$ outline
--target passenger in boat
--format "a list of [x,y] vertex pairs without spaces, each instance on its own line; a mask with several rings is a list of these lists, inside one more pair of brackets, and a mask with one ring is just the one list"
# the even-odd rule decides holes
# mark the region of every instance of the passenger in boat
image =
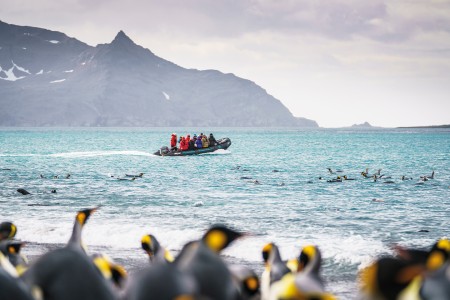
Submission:
[[218,143],[217,142],[212,133],[210,133],[209,138],[209,144],[210,146],[214,146]]
[[188,142],[187,142],[185,137],[182,137],[180,144],[179,150],[181,151],[179,152],[188,150],[189,144],[188,146]]
[[193,138],[189,140],[188,145],[188,150],[195,150],[195,144],[196,140],[194,140]]
[[207,139],[206,135],[202,135],[202,142],[203,148],[208,148],[209,146],[208,137]]
[[172,133],[170,144],[171,149],[172,148],[176,148],[177,142],[177,137],[176,133]]
[[201,149],[203,147],[202,142],[201,136],[198,136],[196,142],[195,141],[195,146],[197,149]]

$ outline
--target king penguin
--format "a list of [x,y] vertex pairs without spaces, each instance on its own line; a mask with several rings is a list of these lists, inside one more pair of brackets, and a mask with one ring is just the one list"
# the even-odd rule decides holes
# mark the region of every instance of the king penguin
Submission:
[[262,250],[262,254],[263,260],[265,264],[265,268],[261,277],[261,299],[265,300],[269,299],[270,291],[272,284],[282,279],[286,274],[291,273],[291,271],[282,260],[277,245],[273,243],[269,243],[264,246]]
[[111,287],[104,279],[101,274],[95,266],[92,260],[86,253],[81,242],[81,236],[82,230],[89,217],[97,208],[79,211],[76,216],[71,237],[68,243],[65,247],[47,253],[40,258],[26,271],[22,277],[32,290],[34,296],[44,299],[61,299],[70,300],[81,299],[90,300],[117,299]]
[[175,260],[174,259],[170,252],[160,245],[159,241],[157,240],[155,236],[151,234],[147,234],[142,237],[141,242],[141,246],[142,248],[147,254],[151,263],[159,261],[162,262],[172,262]]
[[260,299],[260,282],[258,277],[256,273],[250,268],[246,266],[238,265],[229,265],[228,267],[231,273],[235,283],[236,287],[239,292],[239,300],[255,300]]
[[0,299],[5,300],[32,300],[34,299],[29,292],[27,288],[22,281],[17,278],[17,274],[12,275],[3,267],[6,265],[14,270],[10,264],[7,258],[0,251]]
[[17,227],[11,222],[2,222],[0,225],[0,241],[8,239],[13,239],[15,236],[17,232]]
[[[132,275],[125,289],[125,299],[130,300],[152,300],[173,299],[186,300],[197,299],[199,292],[198,284],[194,278],[186,272],[181,270],[176,264],[168,262],[161,250],[163,249],[159,244],[154,236],[150,235],[145,235],[141,240],[142,247],[148,253],[152,263],[144,269]],[[180,253],[180,256],[186,248],[186,245]]]
[[238,292],[235,287],[231,273],[225,263],[219,255],[221,251],[231,244],[235,240],[243,236],[244,234],[222,225],[214,225],[208,229],[200,241],[191,242],[186,245],[180,253],[174,262],[180,270],[184,271],[192,276],[196,281],[200,290],[200,295],[211,299],[220,300],[232,300],[236,299]]
[[20,253],[22,246],[26,244],[20,241],[14,240],[5,240],[0,242],[0,252],[6,257],[7,257],[10,262],[16,270],[19,276],[24,273],[27,268],[28,264],[28,259],[24,255]]

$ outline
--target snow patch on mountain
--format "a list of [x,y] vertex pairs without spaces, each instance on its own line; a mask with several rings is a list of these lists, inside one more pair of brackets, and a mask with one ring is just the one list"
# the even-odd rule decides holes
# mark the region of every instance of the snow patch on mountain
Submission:
[[57,44],[61,42],[60,41],[54,40],[46,40],[49,42],[53,44]]
[[169,96],[166,92],[162,91],[163,94],[166,100],[170,100],[170,94]]

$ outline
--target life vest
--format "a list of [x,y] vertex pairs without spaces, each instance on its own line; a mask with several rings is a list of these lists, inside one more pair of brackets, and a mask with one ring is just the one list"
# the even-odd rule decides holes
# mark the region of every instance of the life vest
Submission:
[[177,144],[177,136],[173,134],[172,135],[170,145],[171,147],[175,147]]
[[209,146],[208,140],[205,135],[204,137],[203,135],[202,140],[203,148],[208,148]]

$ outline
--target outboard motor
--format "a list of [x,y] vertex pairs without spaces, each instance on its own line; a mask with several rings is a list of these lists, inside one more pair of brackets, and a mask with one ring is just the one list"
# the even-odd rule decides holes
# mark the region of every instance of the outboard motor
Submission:
[[167,155],[170,151],[168,147],[166,146],[162,146],[164,147],[161,147],[159,152],[160,152],[161,155]]

